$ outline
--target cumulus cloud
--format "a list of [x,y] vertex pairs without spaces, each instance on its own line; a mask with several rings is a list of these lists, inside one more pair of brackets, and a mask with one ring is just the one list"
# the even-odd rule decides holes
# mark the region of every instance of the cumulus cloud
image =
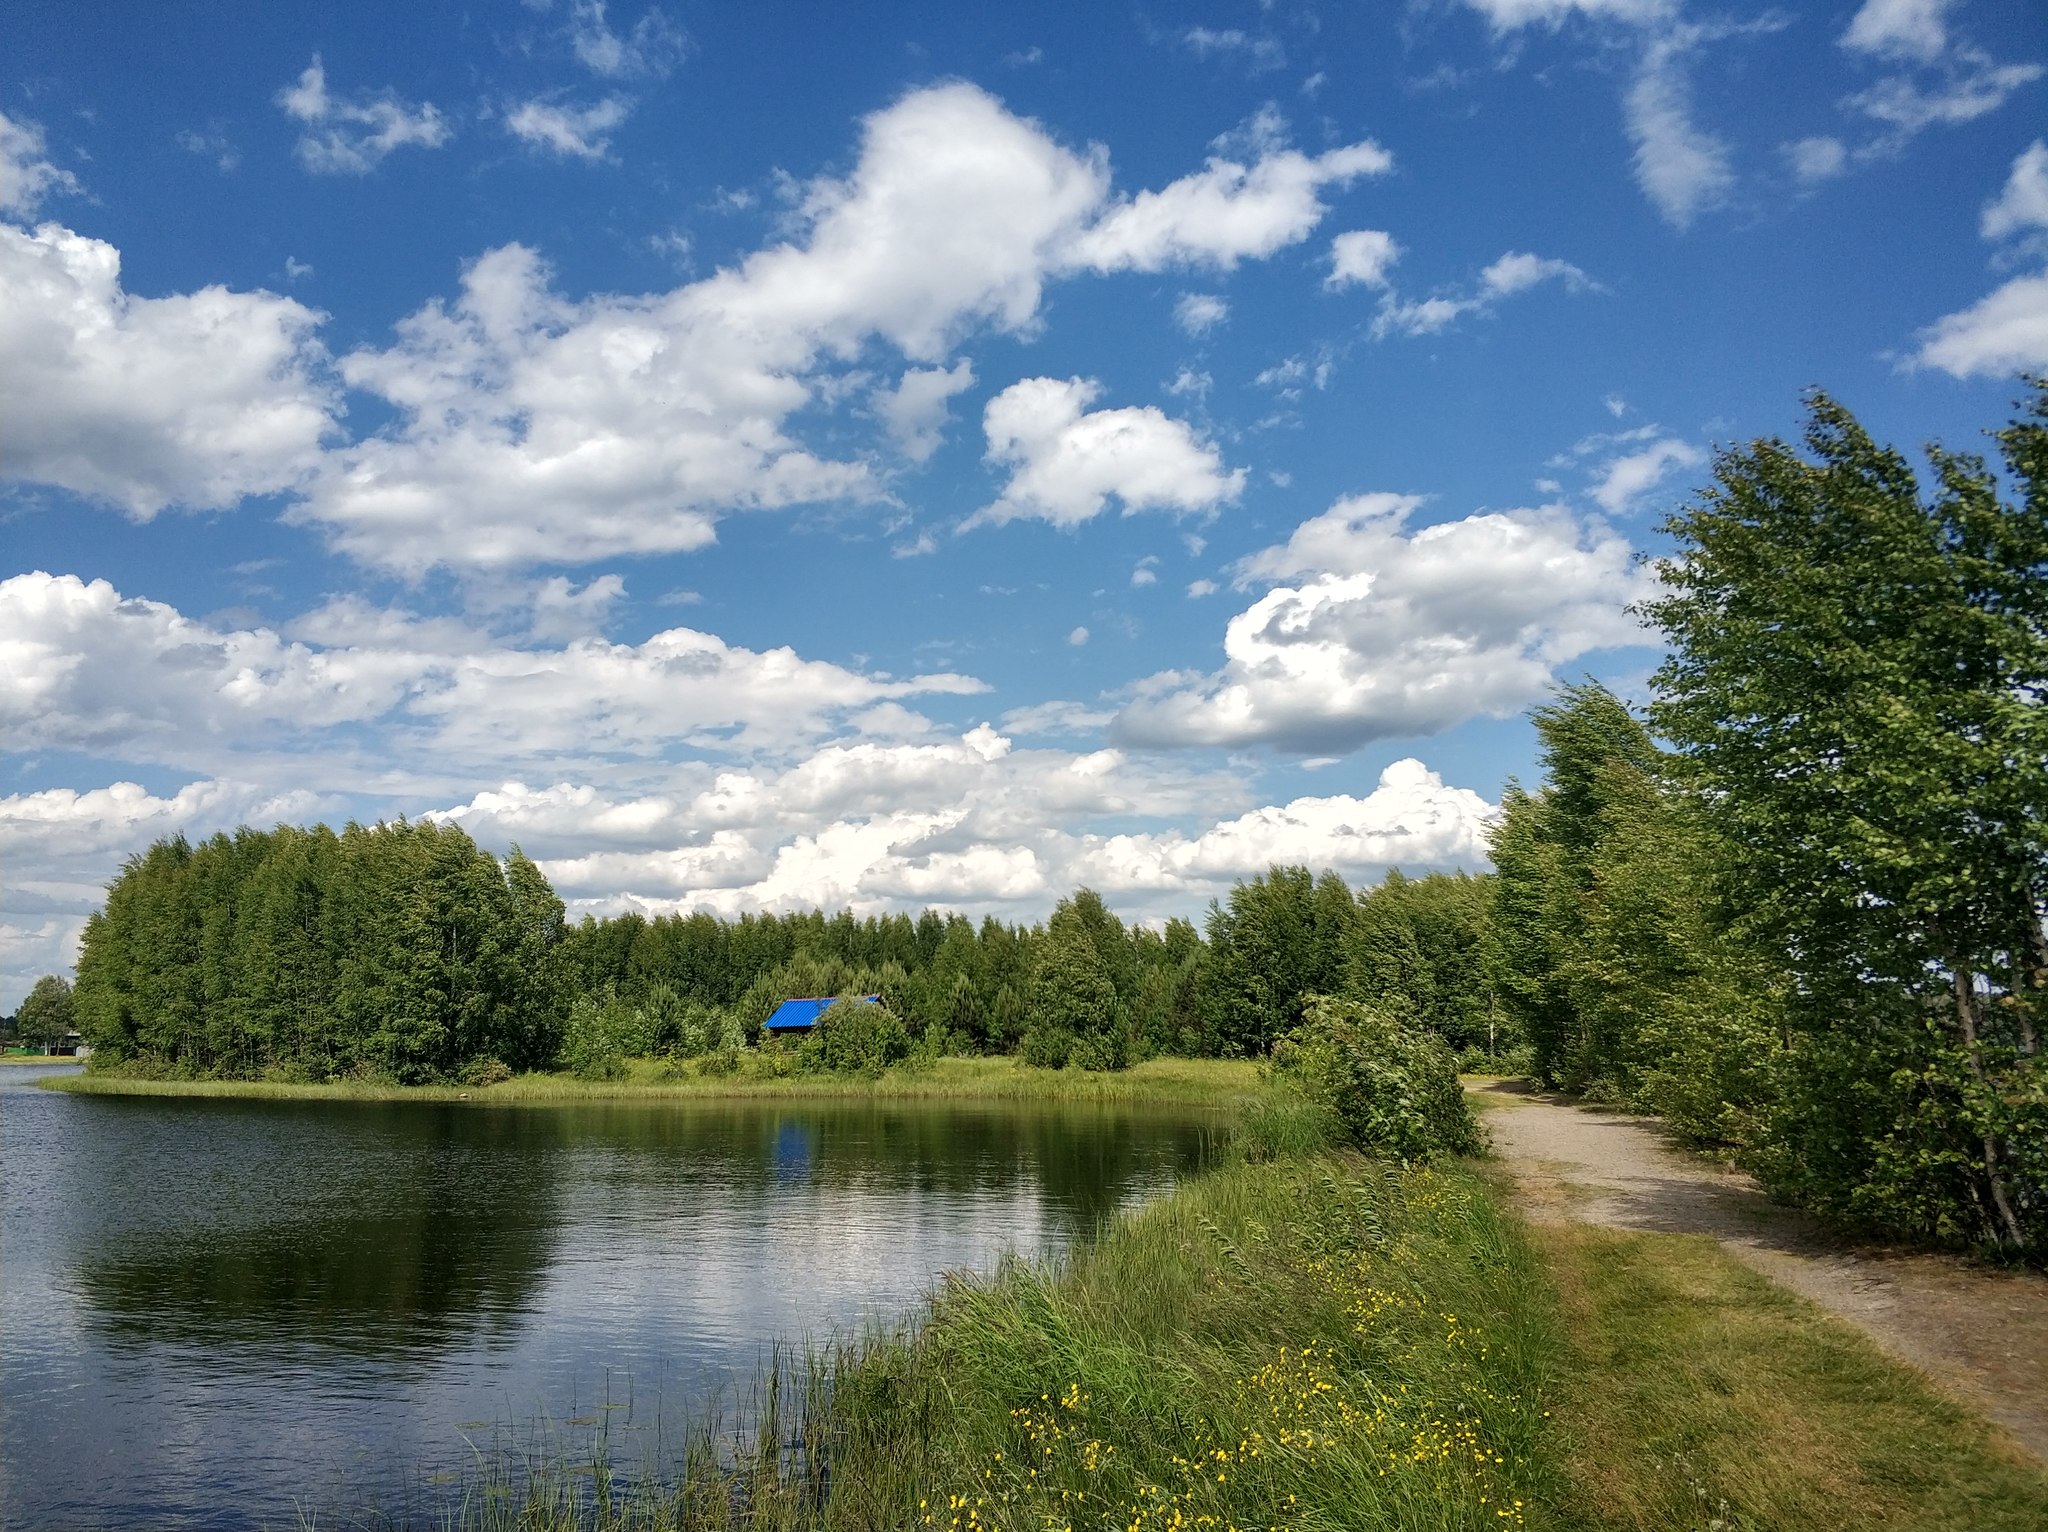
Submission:
[[1190,337],[1201,337],[1226,320],[1229,313],[1229,304],[1215,294],[1184,293],[1176,303],[1174,314],[1176,324]]
[[1382,289],[1388,285],[1387,271],[1399,258],[1401,251],[1391,235],[1383,231],[1361,230],[1340,233],[1332,240],[1331,257],[1332,269],[1324,284],[1327,289],[1335,290],[1354,283]]
[[948,368],[913,368],[905,371],[894,388],[879,392],[876,398],[876,412],[904,457],[919,463],[928,460],[941,443],[950,417],[950,400],[973,385],[975,378],[970,361],[963,358]]
[[1986,240],[1996,240],[2034,229],[2048,229],[2048,141],[2038,139],[2016,158],[2001,194],[1983,208],[1979,232]]
[[1573,17],[1616,20],[1633,23],[1644,23],[1667,19],[1675,9],[1670,0],[1466,0],[1469,6],[1484,16],[1497,34],[1506,34],[1535,24],[1554,29]]
[[1240,137],[1252,152],[1233,159],[1221,153],[1211,157],[1204,170],[1111,208],[1071,242],[1068,259],[1093,269],[1156,271],[1171,265],[1206,265],[1228,270],[1244,259],[1264,258],[1307,237],[1328,211],[1318,195],[1326,185],[1344,186],[1361,176],[1384,174],[1393,168],[1393,156],[1372,141],[1362,141],[1312,157],[1282,144],[1283,123],[1264,113]]
[[1302,754],[1341,754],[1376,739],[1434,733],[1473,716],[1510,714],[1545,692],[1559,666],[1593,651],[1639,641],[1637,623],[1623,610],[1645,591],[1628,542],[1598,522],[1580,522],[1560,505],[1481,514],[1410,531],[1419,497],[1373,493],[1349,499],[1301,525],[1286,543],[1253,555],[1238,566],[1238,587],[1271,586],[1227,625],[1224,668],[1208,675],[1168,671],[1141,683],[1112,728],[1112,738],[1124,743],[1159,746],[1268,744]]
[[138,298],[121,287],[119,254],[113,247],[50,223],[32,232],[0,224],[0,476],[57,485],[145,519],[170,505],[211,508],[298,485],[314,472],[338,404],[315,333],[322,316],[287,297],[215,286],[162,298]]
[[[2012,279],[1966,309],[1943,317],[1920,332],[1918,348],[1909,365],[1937,367],[1959,378],[2048,369],[2048,270]],[[1980,231],[1987,240],[2008,239],[2048,227],[2048,142],[2037,140],[2016,158],[2002,192],[1981,212]],[[2039,239],[2017,247],[2039,253]]]
[[2007,374],[2022,370],[2048,368],[2048,271],[2012,279],[1966,309],[1943,317],[1920,333],[1917,363],[1943,370],[1958,378]]
[[[982,684],[956,673],[889,679],[803,658],[788,648],[749,651],[697,630],[674,627],[633,645],[580,636],[561,647],[509,642],[454,619],[423,619],[344,597],[309,615],[285,633],[266,628],[237,629],[193,619],[160,602],[122,597],[109,583],[34,572],[0,582],[0,731],[17,750],[64,750],[127,761],[233,775],[235,761],[315,752],[358,785],[387,770],[458,774],[520,760],[650,760],[678,746],[724,754],[795,748],[839,730],[858,731],[868,710],[918,695],[973,695]],[[586,622],[621,592],[615,576],[575,589],[566,580],[546,582],[532,602],[536,628]]]
[[1490,315],[1501,299],[1523,293],[1546,282],[1559,281],[1573,292],[1599,289],[1579,267],[1560,259],[1539,257],[1526,252],[1507,252],[1486,267],[1475,285],[1462,291],[1451,289],[1420,300],[1403,300],[1390,290],[1382,299],[1370,332],[1376,340],[1392,335],[1420,336],[1440,332],[1465,317]]
[[46,138],[40,125],[0,113],[0,212],[26,219],[34,215],[45,197],[53,193],[78,193],[81,189],[75,176],[46,159]]
[[969,519],[968,525],[1038,517],[1059,526],[1074,526],[1101,513],[1111,495],[1118,498],[1125,514],[1147,509],[1200,512],[1237,499],[1242,490],[1246,470],[1225,468],[1218,450],[1182,422],[1151,406],[1087,410],[1101,390],[1094,380],[1037,378],[1019,381],[988,402],[984,417],[989,461],[1009,467],[1012,474],[999,499]]
[[[1493,806],[1409,759],[1392,764],[1367,796],[1312,797],[1246,810],[1235,779],[1108,750],[1081,753],[1015,748],[1010,738],[983,724],[956,739],[931,744],[830,746],[783,772],[728,771],[694,792],[623,798],[569,782],[539,789],[512,782],[435,816],[461,823],[486,843],[521,842],[574,904],[596,908],[707,909],[722,913],[845,905],[868,911],[919,903],[1040,918],[1055,898],[1084,882],[1113,895],[1125,913],[1192,913],[1204,900],[1278,859],[1334,867],[1352,877],[1375,877],[1388,866],[1478,866]],[[1103,831],[1096,826],[1172,817],[1192,819],[1194,828]]]
[[[958,84],[915,91],[866,119],[852,170],[793,187],[785,238],[700,281],[654,294],[563,295],[538,253],[516,243],[485,252],[463,270],[458,290],[402,319],[389,343],[352,350],[327,371],[313,336],[320,317],[286,300],[214,290],[144,303],[118,295],[114,251],[62,231],[13,236],[5,280],[44,284],[6,307],[10,342],[37,352],[0,382],[35,394],[47,419],[10,411],[0,432],[19,429],[28,450],[0,455],[0,471],[110,498],[142,515],[167,503],[226,504],[241,495],[293,489],[289,514],[359,561],[413,578],[437,566],[478,573],[701,548],[725,514],[804,503],[882,501],[887,491],[868,451],[820,457],[793,434],[791,418],[865,393],[875,347],[893,348],[912,369],[874,413],[913,457],[933,439],[937,389],[965,376],[947,359],[970,333],[1032,334],[1046,284],[1082,273],[1195,262],[1223,268],[1307,237],[1325,212],[1317,192],[1390,163],[1378,147],[1360,143],[1312,157],[1286,147],[1277,118],[1261,117],[1193,177],[1114,201],[1105,153],[1069,149],[977,88]],[[279,100],[308,127],[309,164],[359,170],[401,143],[439,141],[448,131],[437,112],[386,99],[335,97],[318,59]],[[331,423],[334,377],[389,407],[377,434],[316,451]],[[179,382],[66,415],[98,372],[163,370]],[[566,153],[597,150],[593,125],[525,116],[524,127]],[[65,445],[128,424],[149,427],[148,453]],[[1211,462],[1212,483],[1180,486],[1147,503],[1214,502],[1233,479]],[[1184,430],[1156,416],[1135,438],[1155,445]],[[77,374],[46,390],[34,367]],[[109,337],[154,326],[153,345]]]
[[317,53],[296,82],[277,93],[276,104],[307,128],[297,141],[296,152],[302,166],[313,173],[367,174],[396,149],[408,146],[435,148],[445,144],[453,132],[438,108],[430,103],[410,106],[388,90],[345,98],[329,93],[323,64]]
[[1844,174],[1848,163],[1848,150],[1840,139],[1830,136],[1815,136],[1784,144],[1782,151],[1795,178],[1803,184],[1812,185]]
[[623,124],[631,109],[630,100],[616,95],[580,109],[536,99],[520,103],[506,114],[506,130],[526,143],[561,158],[603,159],[609,150],[610,134]]
[[1665,438],[1654,442],[1640,451],[1619,456],[1608,463],[1600,479],[1590,490],[1592,498],[1610,515],[1621,515],[1631,510],[1639,499],[1660,484],[1672,468],[1696,466],[1706,460],[1701,450],[1676,438]]

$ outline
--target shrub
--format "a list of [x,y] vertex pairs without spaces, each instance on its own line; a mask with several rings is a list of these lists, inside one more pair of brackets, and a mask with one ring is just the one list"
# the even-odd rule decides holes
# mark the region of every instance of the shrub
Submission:
[[513,1078],[513,1072],[502,1060],[487,1056],[472,1061],[463,1067],[459,1074],[460,1083],[474,1087],[486,1087],[506,1082]]
[[798,1049],[805,1068],[840,1073],[880,1074],[888,1066],[905,1058],[910,1050],[909,1035],[900,1020],[885,1006],[856,995],[842,995],[826,1008]]
[[1091,1071],[1114,1071],[1124,1069],[1130,1061],[1126,1037],[1122,1030],[1077,1036],[1068,1052],[1067,1062],[1072,1066]]
[[1364,1151],[1420,1161],[1439,1153],[1475,1153],[1483,1146],[1458,1078],[1455,1060],[1442,1040],[1360,1002],[1316,996],[1305,1005],[1303,1022],[1275,1048],[1274,1070],[1313,1102],[1328,1110],[1342,1139]]
[[1035,1023],[1024,1032],[1019,1047],[1019,1055],[1025,1064],[1040,1068],[1057,1069],[1065,1066],[1074,1047],[1074,1035],[1062,1028]]

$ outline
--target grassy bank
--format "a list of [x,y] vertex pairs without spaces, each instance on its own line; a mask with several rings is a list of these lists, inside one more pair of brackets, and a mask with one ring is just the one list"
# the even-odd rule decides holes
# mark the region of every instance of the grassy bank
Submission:
[[[1404,1168],[1318,1150],[1228,1166],[1194,1180],[1053,1267],[1012,1262],[988,1277],[949,1280],[916,1328],[839,1347],[787,1376],[744,1442],[700,1433],[681,1458],[644,1477],[610,1461],[601,1441],[486,1464],[459,1505],[418,1523],[492,1532],[581,1528],[920,1529],[949,1532],[1548,1528],[1609,1532],[1843,1532],[1863,1528],[2035,1532],[2048,1525],[2048,1483],[1995,1434],[1803,1301],[1774,1289],[1702,1239],[1521,1225],[1479,1167]],[[1249,1113],[1253,1142],[1300,1136],[1301,1123],[1262,1106]]]
[[1156,1058],[1118,1072],[1034,1069],[1011,1057],[945,1057],[920,1068],[897,1066],[877,1077],[773,1072],[768,1059],[749,1053],[737,1072],[721,1074],[649,1060],[632,1060],[624,1077],[589,1081],[564,1074],[530,1074],[489,1086],[411,1086],[359,1081],[300,1084],[266,1081],[152,1080],[91,1073],[43,1082],[45,1088],[81,1094],[332,1101],[464,1101],[479,1104],[535,1104],[625,1100],[653,1102],[758,1098],[915,1100],[1065,1101],[1203,1106],[1236,1111],[1262,1092],[1258,1065],[1245,1061]]

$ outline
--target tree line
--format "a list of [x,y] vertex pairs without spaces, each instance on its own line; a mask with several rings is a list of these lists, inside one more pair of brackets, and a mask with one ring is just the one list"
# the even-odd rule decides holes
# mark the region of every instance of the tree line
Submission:
[[1995,435],[2013,499],[1981,459],[1932,447],[1933,488],[1825,394],[1812,394],[1804,451],[1772,439],[1720,454],[1713,484],[1670,520],[1658,595],[1642,609],[1668,646],[1643,717],[1589,680],[1534,710],[1545,780],[1508,786],[1491,836],[1492,874],[1402,876],[1356,892],[1334,873],[1275,866],[1211,905],[1205,924],[1127,925],[1085,888],[1030,927],[946,914],[624,915],[570,925],[541,871],[516,851],[501,861],[440,823],[279,830],[161,842],[127,864],[84,934],[74,1000],[78,1027],[110,1063],[177,1073],[430,1080],[550,1066],[597,1073],[633,1053],[732,1059],[785,997],[877,993],[900,1030],[875,1046],[1018,1053],[1031,1064],[1113,1068],[1152,1054],[1266,1056],[1332,996],[1439,1040],[1468,1066],[1527,1071],[1546,1083],[1655,1110],[1693,1140],[1726,1146],[1779,1195],[1886,1233],[2042,1255],[2048,1242],[2048,718],[2048,383],[2035,382],[2018,419]]

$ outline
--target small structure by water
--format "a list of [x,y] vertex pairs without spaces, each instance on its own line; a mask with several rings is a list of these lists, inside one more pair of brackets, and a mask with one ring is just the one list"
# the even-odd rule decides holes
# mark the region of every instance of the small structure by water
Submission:
[[[786,999],[764,1024],[764,1029],[772,1035],[787,1035],[806,1032],[815,1027],[822,1015],[839,997],[807,997]],[[880,1004],[879,994],[857,997],[869,1004]]]

